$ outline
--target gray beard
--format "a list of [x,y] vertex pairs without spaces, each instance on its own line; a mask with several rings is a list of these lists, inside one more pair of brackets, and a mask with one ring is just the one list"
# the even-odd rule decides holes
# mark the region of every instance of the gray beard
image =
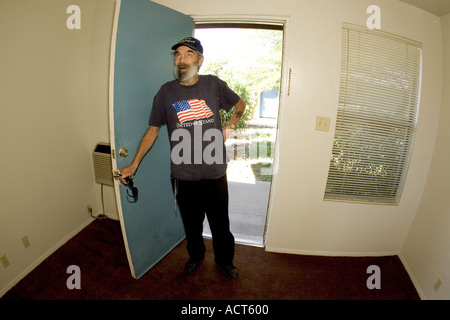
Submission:
[[191,66],[188,71],[182,72],[179,71],[179,69],[178,65],[175,65],[174,68],[174,72],[177,79],[182,82],[187,81],[194,77],[197,73],[198,69],[198,66],[196,65]]

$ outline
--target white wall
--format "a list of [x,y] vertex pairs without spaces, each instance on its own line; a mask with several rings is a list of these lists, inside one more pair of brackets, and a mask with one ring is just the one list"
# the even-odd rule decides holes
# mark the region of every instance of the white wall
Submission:
[[[403,259],[406,263],[416,283],[420,287],[423,298],[432,299],[450,299],[450,256],[449,252],[450,234],[450,170],[449,166],[450,158],[449,140],[450,134],[450,13],[442,18],[442,25],[444,49],[444,75],[442,103],[438,134],[435,146],[435,151],[423,198],[418,208],[416,217],[401,252]],[[444,283],[436,293],[433,287],[439,277]]]
[[[0,105],[0,141],[2,177],[0,181],[1,212],[0,217],[0,256],[6,255],[11,265],[5,269],[0,264],[0,296],[51,253],[91,221],[86,208],[89,202],[98,214],[101,209],[100,187],[94,181],[91,152],[99,140],[108,140],[107,103],[109,42],[112,23],[113,1],[67,0],[1,0],[0,5]],[[68,6],[75,3],[82,8],[82,30],[68,30],[66,26]],[[27,234],[32,245],[26,249],[22,245],[21,238]],[[95,127],[96,123],[101,123],[101,129]],[[106,189],[105,198],[111,197]]]
[[[110,58],[110,49],[115,7],[115,0],[92,0],[89,2],[94,2],[94,13],[93,25],[91,29],[90,50],[89,91],[88,95],[89,99],[90,141],[91,148],[95,147],[97,143],[102,142],[109,143],[110,139],[109,124],[109,80]],[[103,194],[104,198],[104,210],[108,217],[117,220],[119,220],[114,192],[114,188],[108,186],[104,186]],[[95,190],[95,203],[93,206],[96,215],[103,213],[101,197],[101,186],[96,183]],[[71,3],[80,3],[73,1]]]
[[[226,6],[220,1],[201,0],[182,2],[174,0],[158,0],[157,2],[187,14],[200,15],[260,15],[289,17],[289,29],[287,35],[287,64],[292,70],[291,95],[285,99],[279,123],[279,170],[274,179],[269,216],[269,224],[266,242],[267,250],[284,252],[341,255],[380,255],[398,253],[404,241],[421,199],[433,151],[441,102],[442,60],[441,28],[439,18],[398,1],[327,0],[309,1],[246,1],[228,0]],[[366,205],[323,201],[333,138],[338,99],[341,50],[341,23],[346,22],[365,25],[367,19],[366,8],[374,3],[381,7],[382,30],[404,36],[423,43],[423,78],[422,95],[416,140],[408,175],[401,202],[398,206]],[[315,119],[318,115],[332,117],[333,130],[327,133],[315,131]],[[232,40],[223,45],[233,45]]]

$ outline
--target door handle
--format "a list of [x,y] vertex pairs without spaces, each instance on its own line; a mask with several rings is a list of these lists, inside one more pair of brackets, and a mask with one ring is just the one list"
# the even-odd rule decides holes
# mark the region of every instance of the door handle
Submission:
[[[116,181],[120,181],[119,180],[121,176],[121,175],[118,170],[115,170],[113,173],[113,177]],[[126,178],[127,179],[133,180],[134,179],[134,175],[132,175]]]
[[121,157],[127,157],[128,155],[128,150],[124,147],[122,147],[121,149],[120,147],[119,154]]

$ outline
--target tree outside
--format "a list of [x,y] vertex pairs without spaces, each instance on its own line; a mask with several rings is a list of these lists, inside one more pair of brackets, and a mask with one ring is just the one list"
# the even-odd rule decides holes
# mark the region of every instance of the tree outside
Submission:
[[[201,70],[201,74],[214,74],[226,82],[247,104],[246,110],[234,133],[227,141],[227,151],[233,165],[237,168],[251,168],[256,181],[271,181],[272,176],[270,171],[273,160],[273,148],[275,144],[276,129],[252,124],[254,119],[258,119],[260,115],[258,106],[262,92],[280,88],[283,31],[277,30],[255,29],[196,29],[196,36],[204,44],[205,62]],[[229,113],[221,111],[222,124],[228,123],[234,111],[234,107]],[[231,39],[226,42],[222,39]]]

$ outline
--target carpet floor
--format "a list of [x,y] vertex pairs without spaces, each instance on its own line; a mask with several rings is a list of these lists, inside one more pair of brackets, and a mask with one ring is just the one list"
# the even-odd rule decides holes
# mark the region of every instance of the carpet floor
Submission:
[[[400,260],[397,256],[376,257],[332,257],[297,255],[266,252],[263,248],[236,244],[235,263],[241,273],[237,280],[227,279],[214,261],[211,239],[205,239],[207,250],[206,257],[195,274],[190,276],[184,274],[184,265],[188,257],[184,240],[154,267],[138,280],[132,278],[128,265],[119,222],[111,219],[94,221],[39,265],[3,296],[1,300],[186,300],[199,300],[419,300],[419,296]],[[68,289],[66,283],[71,274],[66,271],[71,264],[80,267],[81,279],[81,289]],[[367,268],[373,264],[380,268],[380,289],[369,289],[366,282],[371,275],[367,273]]]

